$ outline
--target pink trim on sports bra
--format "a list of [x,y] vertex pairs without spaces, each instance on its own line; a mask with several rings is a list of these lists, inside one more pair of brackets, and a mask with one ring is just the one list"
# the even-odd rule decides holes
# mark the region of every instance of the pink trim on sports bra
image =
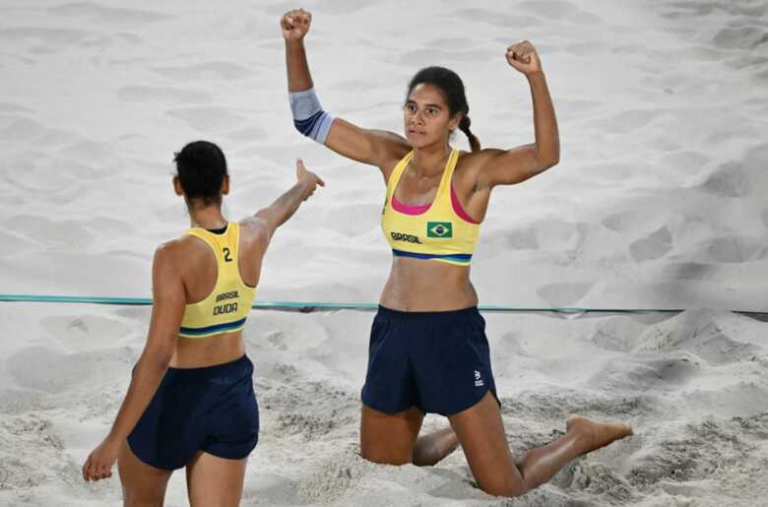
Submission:
[[392,208],[401,213],[409,215],[419,215],[424,213],[430,208],[431,204],[421,205],[410,205],[404,204],[397,200],[393,194],[392,199]]
[[[393,195],[391,202],[393,209],[401,213],[409,215],[420,215],[426,212],[431,206],[431,204],[419,205],[409,205],[402,203]],[[454,212],[461,218],[471,224],[480,224],[470,217],[463,207],[453,187],[451,185],[451,201]]]
[[467,222],[477,225],[479,223],[469,216],[467,212],[464,209],[453,187],[451,185],[451,196],[452,206],[455,213],[461,218]]

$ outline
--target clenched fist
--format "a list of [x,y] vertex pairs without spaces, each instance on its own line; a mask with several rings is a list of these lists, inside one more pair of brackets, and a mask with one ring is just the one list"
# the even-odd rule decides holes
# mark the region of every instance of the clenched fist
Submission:
[[311,24],[312,17],[311,13],[302,9],[296,9],[288,12],[282,16],[280,23],[285,41],[289,43],[301,42],[309,31]]
[[510,45],[507,49],[506,54],[506,59],[511,66],[525,75],[528,76],[542,72],[540,59],[534,46],[528,40]]

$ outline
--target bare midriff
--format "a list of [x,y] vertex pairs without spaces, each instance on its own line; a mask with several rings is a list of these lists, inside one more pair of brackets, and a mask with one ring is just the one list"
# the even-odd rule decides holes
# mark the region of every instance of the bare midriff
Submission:
[[392,310],[417,312],[422,311],[449,311],[469,308],[478,305],[477,294],[469,278],[470,266],[459,266],[439,261],[394,257],[389,277],[381,295],[380,304]]
[[242,336],[243,330],[215,335],[210,337],[193,339],[182,337],[178,337],[176,349],[169,366],[176,368],[197,368],[217,365],[234,361],[245,355],[245,346]]

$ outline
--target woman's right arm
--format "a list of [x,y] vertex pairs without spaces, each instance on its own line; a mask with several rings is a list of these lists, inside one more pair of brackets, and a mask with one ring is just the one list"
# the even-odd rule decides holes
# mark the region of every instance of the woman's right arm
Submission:
[[186,301],[184,285],[179,268],[183,253],[177,242],[169,242],[157,249],[153,262],[152,278],[153,305],[147,342],[133,373],[128,390],[118,412],[108,436],[91,452],[82,468],[83,478],[87,481],[111,477],[111,469],[117,459],[120,447],[134,428],[154,396],[168,368],[176,348],[179,328],[183,319]]
[[405,139],[391,132],[360,128],[340,118],[333,118],[321,109],[314,90],[314,86],[308,64],[303,40],[310,28],[312,17],[310,13],[302,9],[287,12],[281,19],[281,26],[285,42],[289,93],[291,94],[292,110],[296,127],[302,133],[324,144],[332,150],[348,158],[364,163],[377,166],[382,169],[395,160],[402,158],[410,149]]
[[302,203],[313,195],[318,185],[325,186],[325,182],[314,173],[307,170],[300,158],[296,163],[296,184],[287,191],[267,207],[262,209],[255,213],[253,219],[263,222],[267,233],[267,240],[272,237],[276,229],[292,217]]
[[241,221],[239,225],[247,227],[251,231],[258,259],[262,259],[266,252],[270,241],[276,230],[293,216],[303,202],[313,195],[318,185],[325,186],[325,182],[314,173],[307,170],[300,158],[296,163],[296,184],[278,198],[270,205],[258,211],[251,217]]

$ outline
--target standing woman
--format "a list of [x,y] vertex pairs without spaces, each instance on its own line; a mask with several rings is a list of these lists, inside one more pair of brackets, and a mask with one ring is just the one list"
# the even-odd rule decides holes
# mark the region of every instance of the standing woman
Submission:
[[[368,461],[393,464],[435,464],[460,442],[479,487],[494,495],[517,496],[544,483],[573,458],[631,434],[630,425],[598,423],[579,416],[568,418],[566,435],[549,444],[532,450],[516,460],[510,454],[495,390],[483,320],[477,309],[478,298],[469,278],[469,267],[492,191],[496,186],[520,183],[559,163],[558,129],[554,110],[537,52],[528,41],[512,45],[505,51],[508,64],[528,79],[533,99],[535,143],[508,150],[484,149],[470,130],[469,110],[461,79],[450,70],[433,66],[419,71],[409,83],[403,117],[405,138],[394,133],[360,128],[323,111],[313,87],[303,42],[311,23],[311,14],[301,9],[286,13],[280,21],[284,37],[291,107],[296,129],[345,157],[378,167],[388,187],[381,225],[394,254],[392,266],[371,331],[368,369],[362,393],[361,454]],[[452,428],[418,438],[424,412],[447,415]],[[457,128],[468,136],[472,150],[469,154],[450,146],[451,135]]]
[[242,332],[254,298],[264,256],[274,231],[287,220],[323,181],[297,161],[297,183],[274,203],[239,222],[230,222],[221,214],[222,196],[229,193],[230,183],[224,154],[215,144],[199,141],[188,144],[176,156],[177,174],[173,179],[174,191],[186,201],[192,227],[179,238],[158,247],[153,262],[153,308],[147,342],[134,371],[130,385],[108,437],[88,456],[82,470],[85,481],[111,477],[111,467],[117,459],[125,507],[163,506],[167,482],[175,469],[185,467],[191,506],[239,506],[247,458],[257,443],[259,426],[258,409],[253,389],[253,365],[246,355]]

